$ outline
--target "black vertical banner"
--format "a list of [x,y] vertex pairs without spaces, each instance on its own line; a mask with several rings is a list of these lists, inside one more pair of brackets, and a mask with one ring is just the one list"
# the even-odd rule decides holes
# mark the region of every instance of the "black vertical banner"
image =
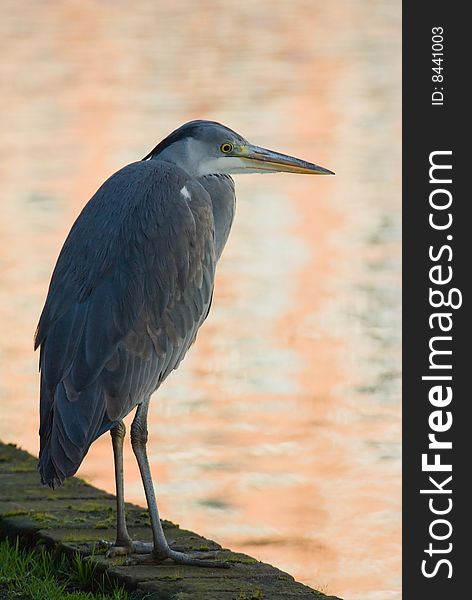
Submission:
[[467,381],[468,373],[472,374],[470,283],[472,274],[472,194],[466,183],[472,173],[471,126],[469,93],[472,69],[470,65],[472,30],[466,13],[467,3],[433,1],[425,2],[403,2],[403,198],[404,279],[403,298],[403,359],[404,363],[403,414],[404,477],[403,484],[403,599],[408,600],[443,600],[459,597],[471,597],[472,556],[469,542],[472,532],[472,493],[469,489],[472,455],[472,434],[470,412],[472,397]]

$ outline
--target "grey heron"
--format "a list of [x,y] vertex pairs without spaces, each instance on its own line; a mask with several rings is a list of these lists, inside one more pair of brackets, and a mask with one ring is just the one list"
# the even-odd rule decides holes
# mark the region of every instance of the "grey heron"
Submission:
[[[58,258],[35,336],[35,349],[40,346],[40,441],[39,470],[42,482],[53,487],[76,473],[92,442],[110,430],[114,455],[117,505],[117,530],[113,553],[144,553],[157,562],[168,558],[180,563],[204,566],[216,564],[170,548],[161,525],[146,450],[149,399],[170,373],[179,366],[209,312],[212,299],[216,265],[229,235],[235,210],[235,189],[231,174],[284,172],[306,174],[332,174],[330,170],[302,160],[252,145],[240,135],[219,123],[208,121],[192,121],[180,127],[159,143],[146,157],[123,168],[107,179],[86,205],[72,227]],[[140,470],[149,511],[153,540],[152,545],[132,540],[127,529],[124,506],[123,445],[126,430],[122,420],[136,408],[130,431],[132,447]]]

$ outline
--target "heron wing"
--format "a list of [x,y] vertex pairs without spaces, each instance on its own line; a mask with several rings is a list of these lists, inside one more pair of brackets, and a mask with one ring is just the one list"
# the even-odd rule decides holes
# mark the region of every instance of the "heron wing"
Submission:
[[[97,380],[102,385],[110,419],[122,418],[146,394],[150,394],[167,375],[181,361],[208,312],[212,295],[215,266],[214,230],[210,199],[206,191],[177,167],[157,160],[130,164],[107,180],[86,206],[71,230],[58,259],[36,335],[36,346],[41,345],[40,366],[45,390],[52,403],[57,386],[62,383],[71,402],[79,400],[81,392]],[[185,185],[191,191],[189,199],[180,192]]]

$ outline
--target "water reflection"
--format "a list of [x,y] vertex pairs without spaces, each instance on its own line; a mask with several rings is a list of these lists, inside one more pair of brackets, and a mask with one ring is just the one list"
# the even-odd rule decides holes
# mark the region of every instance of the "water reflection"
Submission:
[[[213,1],[169,3],[66,0],[56,3],[28,2],[28,7],[4,0],[0,32],[2,43],[0,113],[8,116],[1,133],[0,274],[0,398],[2,405],[0,436],[37,452],[37,375],[31,340],[55,258],[73,219],[107,174],[145,154],[166,132],[190,118],[216,118],[248,136],[252,142],[300,156],[336,170],[337,178],[269,177],[238,177],[238,213],[230,241],[220,265],[213,310],[188,358],[154,399],[151,412],[150,455],[164,516],[279,566],[309,584],[350,600],[383,600],[399,598],[400,541],[399,366],[399,7],[394,3],[367,0],[326,3],[298,0],[290,3]],[[79,473],[103,488],[113,489],[110,443],[106,437],[97,442]],[[138,472],[128,447],[126,467],[128,498],[144,503]]]

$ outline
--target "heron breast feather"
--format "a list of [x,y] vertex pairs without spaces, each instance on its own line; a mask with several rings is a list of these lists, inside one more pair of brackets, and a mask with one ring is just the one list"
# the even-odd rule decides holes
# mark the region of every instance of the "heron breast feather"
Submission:
[[191,195],[186,186],[183,186],[180,191],[180,194],[187,200],[191,200]]

